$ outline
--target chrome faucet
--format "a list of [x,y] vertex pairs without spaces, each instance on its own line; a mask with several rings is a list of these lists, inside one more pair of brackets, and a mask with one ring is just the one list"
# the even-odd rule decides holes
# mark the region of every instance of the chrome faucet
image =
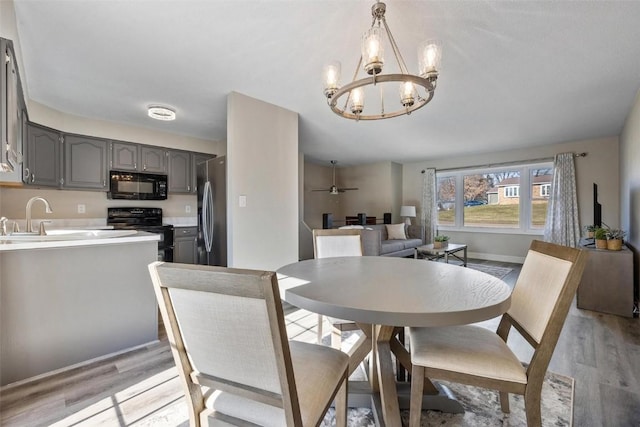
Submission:
[[31,217],[31,212],[32,206],[35,201],[42,201],[45,205],[45,213],[51,213],[53,212],[50,207],[49,202],[45,199],[41,197],[33,197],[27,202],[26,209],[26,232],[30,233],[33,232],[32,222]]

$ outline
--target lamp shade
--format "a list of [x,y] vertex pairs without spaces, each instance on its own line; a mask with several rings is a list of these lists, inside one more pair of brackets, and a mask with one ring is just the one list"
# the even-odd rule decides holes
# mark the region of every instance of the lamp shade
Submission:
[[415,206],[401,206],[400,215],[402,217],[416,217],[416,210]]

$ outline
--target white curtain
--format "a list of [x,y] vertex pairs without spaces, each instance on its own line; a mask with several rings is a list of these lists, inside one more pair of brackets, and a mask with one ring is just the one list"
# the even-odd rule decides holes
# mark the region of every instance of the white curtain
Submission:
[[548,206],[544,234],[545,241],[572,247],[577,247],[579,243],[580,233],[574,160],[574,153],[562,153],[555,156],[553,177]]
[[437,217],[436,200],[436,170],[433,168],[428,168],[423,173],[423,188],[421,206],[421,224],[423,227],[423,242],[427,244],[431,243],[436,234]]

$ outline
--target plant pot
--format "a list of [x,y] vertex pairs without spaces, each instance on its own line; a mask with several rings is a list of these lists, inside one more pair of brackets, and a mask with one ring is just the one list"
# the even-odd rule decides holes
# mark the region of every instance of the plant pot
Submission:
[[601,239],[595,239],[595,247],[598,249],[607,249],[607,240]]
[[588,231],[587,233],[587,237],[589,238],[593,238],[594,236],[594,232],[592,231]]
[[440,249],[446,247],[448,242],[446,242],[434,241],[433,246],[434,249]]
[[622,249],[622,239],[609,239],[611,240],[607,240],[607,249],[610,250],[618,250],[618,251]]

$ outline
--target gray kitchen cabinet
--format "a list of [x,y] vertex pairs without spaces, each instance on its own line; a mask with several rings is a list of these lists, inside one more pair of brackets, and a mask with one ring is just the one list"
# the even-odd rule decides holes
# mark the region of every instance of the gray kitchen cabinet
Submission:
[[70,189],[80,189],[107,190],[108,186],[108,141],[104,139],[94,138],[78,135],[65,135],[63,144],[64,148],[64,175],[63,188]]
[[26,184],[39,186],[60,187],[62,175],[61,134],[59,131],[31,123],[27,123],[27,130],[26,153],[23,166],[23,180]]
[[11,40],[0,38],[0,51],[4,60],[0,68],[0,173],[3,173],[1,181],[18,183],[22,181],[23,143],[24,126],[26,121],[26,110],[17,63]]
[[174,227],[174,262],[180,263],[195,264],[197,258],[196,254],[197,246],[196,237],[197,239],[197,227]]
[[197,193],[197,165],[208,160],[217,157],[213,154],[202,153],[198,153],[194,152],[192,155],[192,193]]
[[147,172],[152,173],[167,173],[167,151],[162,148],[142,145],[133,143],[123,142],[117,142],[113,141],[111,145],[111,169],[115,170]]
[[158,173],[167,173],[167,150],[162,148],[141,145],[140,148],[141,167],[140,172]]
[[169,193],[191,193],[193,189],[193,174],[194,172],[192,168],[192,153],[186,151],[174,150],[169,150],[168,161],[168,189]]

